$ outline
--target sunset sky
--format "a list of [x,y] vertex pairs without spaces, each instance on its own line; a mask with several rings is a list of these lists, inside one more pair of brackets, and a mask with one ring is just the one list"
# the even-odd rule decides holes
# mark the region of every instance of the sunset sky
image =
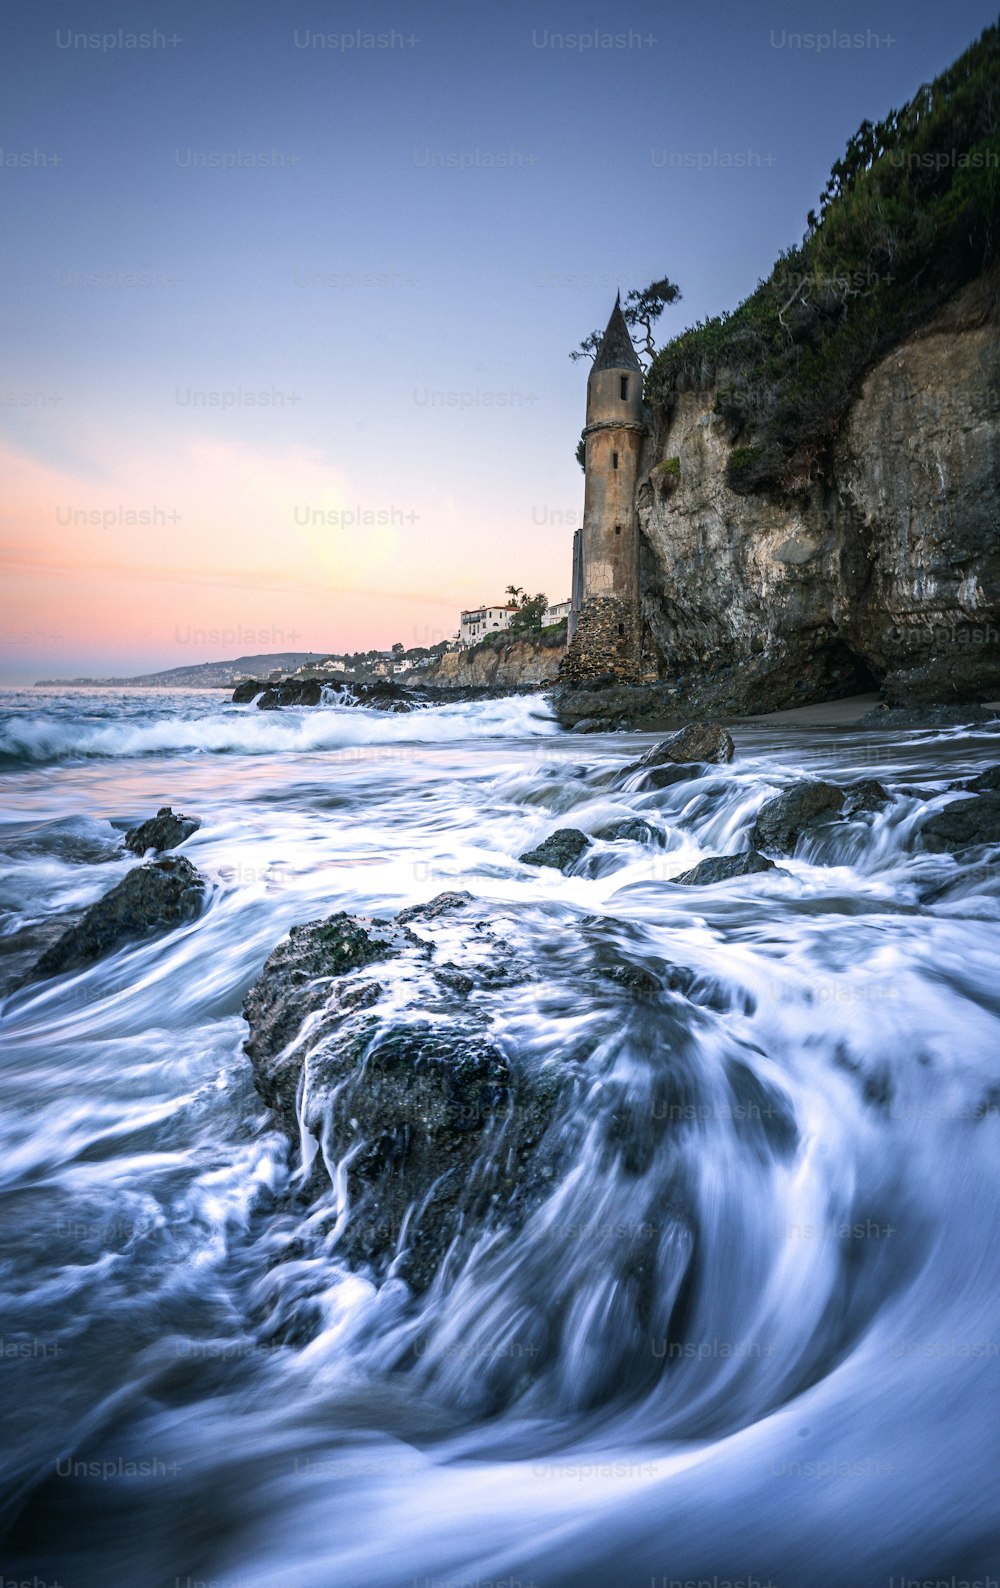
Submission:
[[[9,0],[3,13],[0,195],[4,359],[0,376],[0,679],[138,672],[252,652],[427,644],[454,632],[460,607],[499,598],[508,582],[568,597],[571,533],[582,506],[582,477],[573,455],[583,418],[586,366],[570,363],[568,350],[608,317],[616,291],[669,273],[685,296],[662,320],[665,337],[744,298],[783,247],[798,241],[832,162],[863,117],[879,117],[950,62],[996,15],[988,0],[734,3],[504,4],[327,5],[253,0],[164,0],[122,6]],[[837,41],[790,42],[825,31]]]

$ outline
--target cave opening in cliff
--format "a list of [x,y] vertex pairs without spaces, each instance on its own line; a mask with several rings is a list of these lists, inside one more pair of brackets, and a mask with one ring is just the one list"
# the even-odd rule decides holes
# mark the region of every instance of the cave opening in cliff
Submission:
[[882,681],[881,676],[873,670],[872,663],[839,637],[816,655],[817,668],[816,687],[823,692],[815,697],[831,699],[878,692]]

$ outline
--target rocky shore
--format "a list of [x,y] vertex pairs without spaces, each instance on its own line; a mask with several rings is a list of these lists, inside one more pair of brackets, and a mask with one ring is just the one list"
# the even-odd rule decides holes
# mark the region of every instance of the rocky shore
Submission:
[[[505,992],[531,981],[535,969],[519,951],[513,915],[455,891],[387,919],[367,919],[340,913],[295,928],[270,956],[244,1005],[255,1084],[294,1144],[305,1142],[304,1193],[311,1200],[329,1195],[336,1164],[347,1165],[346,1198],[352,1212],[338,1247],[349,1262],[422,1291],[488,1231],[496,1241],[520,1225],[545,1189],[559,1140],[556,1126],[572,1077],[511,1054],[495,1030]],[[849,826],[858,832],[893,801],[890,792],[871,778],[844,787],[805,777],[761,805],[746,835],[747,849],[708,858],[664,881],[663,888],[698,888],[781,869],[776,862],[822,832]],[[690,725],[611,776],[614,786],[634,791],[730,765],[735,751],[732,738],[720,723]],[[930,850],[1000,840],[1000,767],[968,783],[968,796],[927,821],[921,841]],[[520,855],[520,864],[572,873],[585,868],[596,838],[657,845],[654,824],[638,820],[596,835],[558,826],[536,849]],[[657,998],[660,980],[610,962],[599,971],[633,997]],[[663,986],[682,993],[691,980],[665,966]],[[337,1224],[336,1204],[330,1207],[328,1229]]]
[[[978,703],[935,702],[890,705],[873,691],[863,697],[852,696],[850,687],[863,689],[872,682],[846,663],[835,694],[806,706],[788,706],[786,685],[772,689],[767,668],[756,671],[753,662],[743,665],[714,664],[703,677],[634,685],[621,684],[608,677],[569,683],[556,678],[536,683],[402,683],[394,679],[324,684],[315,679],[290,677],[279,681],[252,679],[241,682],[234,691],[232,701],[268,710],[343,702],[394,713],[408,712],[422,706],[450,704],[544,692],[561,726],[575,733],[664,730],[682,725],[693,717],[719,717],[735,726],[748,718],[796,711],[809,714],[801,720],[851,722],[863,727],[933,727],[992,720],[1000,708]],[[839,702],[864,698],[863,708],[848,716],[836,709]]]
[[[538,957],[520,943],[517,910],[452,890],[386,918],[338,912],[295,926],[270,954],[245,998],[246,1048],[257,1090],[302,1159],[296,1196],[320,1210],[318,1229],[350,1265],[420,1292],[439,1282],[484,1236],[501,1243],[521,1226],[549,1188],[556,1156],[568,1150],[563,1127],[574,1076],[550,1058],[515,1051],[502,1034],[511,995],[540,975]],[[212,885],[178,849],[201,825],[167,806],[123,834],[121,845],[142,861],[90,908],[65,923],[28,972],[28,981],[58,976],[194,921],[207,904]],[[663,876],[665,898],[679,890],[715,888],[737,878],[782,874],[781,863],[809,844],[813,863],[823,864],[823,840],[849,830],[862,844],[874,819],[891,807],[895,794],[872,777],[842,784],[804,777],[759,802],[728,850]],[[724,723],[694,722],[603,776],[607,789],[640,795],[694,779],[727,778],[738,749]],[[915,831],[914,846],[934,855],[1000,842],[1000,765],[951,786],[962,796],[930,815]],[[663,848],[668,836],[651,811],[589,832],[553,821],[547,837],[510,863],[585,876],[609,843]],[[691,974],[664,965],[662,978],[588,948],[568,958],[556,944],[557,976],[568,992],[576,976],[614,983],[632,999],[690,995]]]
[[275,710],[290,706],[313,706],[337,702],[390,712],[407,712],[421,705],[457,703],[536,692],[545,686],[541,684],[473,683],[443,683],[423,682],[402,684],[393,679],[325,684],[316,679],[292,677],[276,681],[249,679],[241,682],[233,692],[232,701],[238,704],[255,703],[258,709]]

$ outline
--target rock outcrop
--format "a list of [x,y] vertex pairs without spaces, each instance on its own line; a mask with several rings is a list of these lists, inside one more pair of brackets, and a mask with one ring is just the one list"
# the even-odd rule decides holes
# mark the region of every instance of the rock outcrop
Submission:
[[[244,680],[234,689],[232,702],[245,704],[255,700],[259,710],[273,710],[291,706],[319,706],[324,700],[324,683],[316,677],[292,677],[277,681]],[[336,686],[338,696],[349,704],[352,700],[365,708],[397,712],[411,711],[421,691],[408,691],[393,679],[379,678],[370,680],[342,682]]]
[[978,845],[1000,843],[1000,792],[991,789],[972,798],[953,801],[926,821],[921,830],[921,840],[926,849],[936,852],[954,852]]
[[469,999],[528,980],[528,971],[467,893],[450,893],[384,921],[341,914],[298,927],[273,952],[244,1003],[250,1032],[246,1045],[258,1091],[277,1114],[292,1143],[307,1142],[307,1195],[318,1198],[330,1189],[330,1166],[341,1164],[351,1211],[337,1240],[343,1258],[379,1278],[402,1278],[416,1290],[426,1289],[455,1245],[467,1251],[488,1222],[493,1229],[521,1220],[548,1183],[544,1139],[562,1086],[558,1074],[522,1063],[507,1052],[492,1030],[489,1012]]
[[875,779],[867,779],[846,789],[821,780],[802,780],[768,801],[760,808],[750,833],[750,842],[753,848],[791,856],[802,836],[811,834],[841,818],[847,819],[884,810],[891,800],[887,792]]
[[[738,495],[725,482],[731,443],[719,390],[684,391],[654,421],[638,495],[643,545],[642,604],[661,685],[661,716],[674,698],[678,708],[754,712],[849,695],[880,684],[891,706],[1000,698],[1000,335],[1000,273],[995,269],[959,293],[942,312],[873,367],[857,392],[823,469],[784,496]],[[662,489],[664,463],[671,462],[670,491]]]
[[705,886],[740,877],[778,869],[774,862],[755,850],[733,855],[708,857],[695,866],[669,879],[672,884],[686,886]]
[[268,688],[267,681],[250,678],[242,680],[236,685],[232,697],[233,703],[249,703]]
[[495,641],[463,650],[446,652],[434,668],[421,672],[421,681],[434,686],[472,686],[516,689],[556,682],[560,662],[565,652],[565,624],[534,634],[528,634],[502,642]]
[[291,678],[269,686],[258,696],[256,702],[258,709],[271,710],[289,706],[314,706],[320,704],[322,697],[322,684],[316,679],[299,679]]
[[759,811],[750,833],[750,842],[754,849],[772,850],[787,855],[792,853],[803,834],[815,830],[817,826],[827,824],[840,814],[844,803],[844,794],[840,788],[824,781],[802,781],[766,802]]
[[175,814],[170,806],[160,808],[155,816],[130,829],[125,833],[124,846],[139,857],[151,850],[166,851],[177,847],[201,826],[201,822],[196,818]]
[[169,856],[131,870],[116,886],[86,910],[83,916],[54,942],[36,963],[29,979],[49,977],[86,966],[130,942],[167,932],[197,917],[203,906],[207,890],[205,880],[184,856]]
[[599,836],[606,841],[629,841],[651,846],[664,847],[667,835],[663,828],[656,827],[641,818],[633,817],[623,819],[603,829]]
[[566,873],[571,869],[590,845],[590,839],[578,829],[562,828],[556,830],[532,850],[523,853],[518,857],[521,863],[534,866],[555,868]]
[[[730,763],[734,754],[734,742],[727,730],[718,722],[702,723],[690,723],[678,732],[653,747],[637,760],[620,769],[615,778],[621,779],[636,772],[651,771],[664,767],[689,767],[695,763]],[[680,780],[671,775],[667,782]]]

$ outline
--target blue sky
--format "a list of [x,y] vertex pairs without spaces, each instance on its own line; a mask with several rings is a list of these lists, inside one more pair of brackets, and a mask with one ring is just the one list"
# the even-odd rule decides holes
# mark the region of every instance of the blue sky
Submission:
[[[497,598],[509,580],[561,599],[568,593],[570,530],[582,504],[582,476],[572,456],[583,418],[585,370],[567,351],[608,316],[616,291],[669,273],[684,296],[663,318],[665,335],[736,304],[801,232],[833,161],[862,118],[881,116],[945,66],[996,17],[989,4],[816,3],[436,4],[332,6],[250,0],[74,6],[12,0],[3,10],[2,187],[3,367],[0,432],[11,490],[0,523],[7,571],[0,676],[138,670],[239,652],[210,635],[262,632],[303,650],[414,642],[453,631],[460,606]],[[112,522],[146,509],[152,525]],[[127,47],[134,33],[152,35],[154,47]]]

